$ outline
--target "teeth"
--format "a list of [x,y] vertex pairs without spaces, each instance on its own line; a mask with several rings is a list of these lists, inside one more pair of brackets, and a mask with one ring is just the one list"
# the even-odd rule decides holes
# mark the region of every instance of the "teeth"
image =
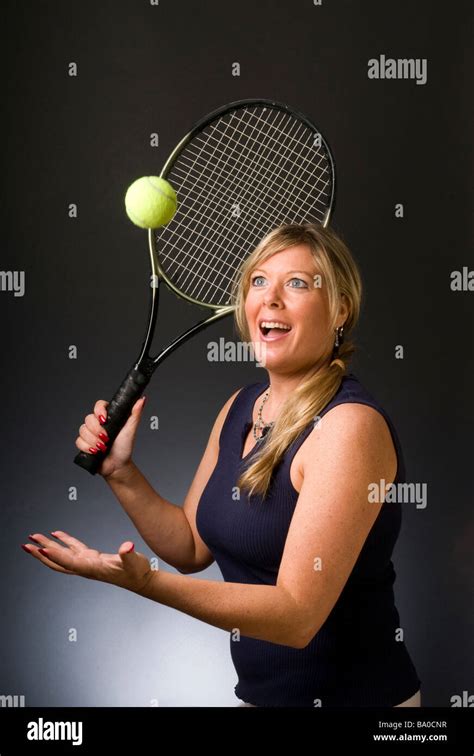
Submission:
[[285,324],[274,321],[264,321],[261,323],[261,327],[270,329],[273,328],[277,328],[286,330],[290,330],[290,326],[289,326]]

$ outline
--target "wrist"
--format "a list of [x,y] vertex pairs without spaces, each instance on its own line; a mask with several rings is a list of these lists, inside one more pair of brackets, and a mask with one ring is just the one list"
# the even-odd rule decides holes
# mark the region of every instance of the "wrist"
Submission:
[[127,483],[131,478],[136,468],[134,463],[131,459],[127,462],[114,470],[110,473],[102,476],[106,482],[110,483],[114,482],[122,484]]
[[144,598],[148,598],[159,602],[158,589],[161,571],[152,569],[150,567],[150,570],[146,577],[140,586],[133,591]]

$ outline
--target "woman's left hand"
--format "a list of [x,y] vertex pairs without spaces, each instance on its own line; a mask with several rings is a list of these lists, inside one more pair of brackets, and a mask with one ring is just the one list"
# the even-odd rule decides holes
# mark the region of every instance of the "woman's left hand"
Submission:
[[106,554],[90,548],[82,542],[62,531],[55,531],[50,534],[64,543],[59,543],[48,538],[41,534],[34,534],[28,537],[38,546],[23,544],[22,548],[48,567],[56,571],[105,582],[139,593],[147,584],[153,574],[149,561],[145,555],[135,552],[133,543],[129,541],[122,543],[117,554]]

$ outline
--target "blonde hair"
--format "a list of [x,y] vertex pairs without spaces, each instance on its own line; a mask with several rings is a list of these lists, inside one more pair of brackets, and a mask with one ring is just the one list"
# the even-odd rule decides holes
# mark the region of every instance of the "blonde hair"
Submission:
[[233,288],[232,299],[235,306],[235,323],[240,336],[245,341],[251,340],[245,313],[245,302],[250,285],[251,272],[261,263],[277,253],[297,245],[307,245],[322,277],[322,285],[326,287],[331,330],[334,334],[338,318],[342,294],[346,299],[348,313],[344,325],[344,339],[334,360],[329,354],[327,362],[299,384],[284,403],[274,424],[267,435],[265,443],[252,458],[252,462],[239,478],[238,486],[247,490],[250,496],[255,493],[265,496],[270,486],[273,471],[290,445],[299,435],[319,414],[336,393],[348,369],[349,359],[355,350],[355,345],[348,338],[359,318],[362,292],[362,282],[356,262],[342,239],[332,230],[317,224],[285,224],[273,230],[264,237],[241,267]]

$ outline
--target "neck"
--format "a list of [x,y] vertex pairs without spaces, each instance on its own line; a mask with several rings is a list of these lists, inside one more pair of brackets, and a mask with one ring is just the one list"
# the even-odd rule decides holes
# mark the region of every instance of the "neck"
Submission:
[[304,380],[313,375],[320,369],[323,363],[318,364],[300,371],[297,373],[287,374],[275,373],[269,370],[268,375],[270,386],[270,395],[266,404],[264,413],[266,422],[268,422],[276,417],[280,408],[286,400]]

